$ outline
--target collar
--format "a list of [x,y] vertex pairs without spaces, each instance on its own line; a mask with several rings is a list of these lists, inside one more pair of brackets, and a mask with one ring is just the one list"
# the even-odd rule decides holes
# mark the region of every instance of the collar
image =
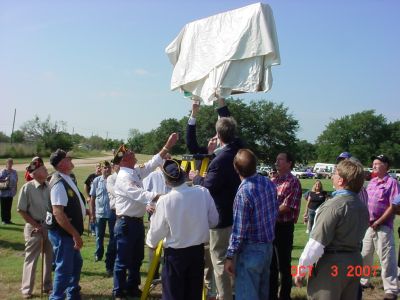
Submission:
[[185,181],[184,183],[183,183],[180,185],[176,187],[173,187],[172,190],[176,190],[179,191],[185,189],[189,187],[186,183]]
[[357,194],[349,190],[345,189],[339,189],[341,190],[337,190],[333,192],[332,193],[333,198],[335,196],[342,195],[346,196],[349,195],[349,196],[353,196],[357,195]]
[[390,177],[388,173],[387,172],[383,178],[375,177],[377,178],[377,182],[387,182],[389,178]]
[[132,174],[134,173],[134,169],[126,167],[120,167],[120,171],[123,171],[127,173]]
[[48,182],[46,180],[43,184],[39,183],[36,179],[33,179],[32,181],[35,187],[36,188],[43,187],[41,186],[46,186],[46,187],[48,186]]

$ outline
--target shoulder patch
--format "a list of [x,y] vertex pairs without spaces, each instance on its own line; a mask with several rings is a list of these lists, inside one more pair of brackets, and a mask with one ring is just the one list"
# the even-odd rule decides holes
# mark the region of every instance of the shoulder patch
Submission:
[[74,195],[74,191],[72,189],[68,188],[67,193],[69,197],[73,197]]

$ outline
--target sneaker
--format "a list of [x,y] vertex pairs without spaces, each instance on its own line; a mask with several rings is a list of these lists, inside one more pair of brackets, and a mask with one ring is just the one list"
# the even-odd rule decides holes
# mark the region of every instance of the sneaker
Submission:
[[142,294],[142,291],[140,289],[136,289],[132,291],[130,291],[126,293],[128,297],[135,297],[140,298]]
[[393,300],[397,299],[397,295],[389,293],[385,293],[385,295],[383,299],[386,300]]

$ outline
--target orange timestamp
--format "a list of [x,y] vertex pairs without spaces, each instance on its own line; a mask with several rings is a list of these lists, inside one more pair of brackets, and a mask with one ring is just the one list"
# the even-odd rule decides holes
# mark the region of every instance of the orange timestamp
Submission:
[[[366,266],[358,265],[348,265],[345,270],[341,270],[337,265],[332,265],[330,269],[331,269],[330,275],[333,277],[343,276],[343,273],[347,277],[369,277],[371,276],[376,277],[377,273],[380,268],[379,266],[375,266],[365,265]],[[291,276],[294,277],[298,276],[303,277],[307,275],[307,272],[310,277],[313,276],[314,265],[305,266],[302,266],[293,265],[291,268]]]

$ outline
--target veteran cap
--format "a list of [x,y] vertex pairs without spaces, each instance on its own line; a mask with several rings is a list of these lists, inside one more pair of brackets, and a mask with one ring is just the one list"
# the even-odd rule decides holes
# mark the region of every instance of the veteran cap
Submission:
[[67,157],[72,157],[70,152],[67,152],[61,149],[58,149],[50,155],[50,163],[53,167],[57,167],[58,163],[63,159]]
[[32,173],[42,166],[44,165],[43,161],[41,157],[35,156],[30,163],[26,168],[26,171],[30,173]]
[[180,181],[185,174],[185,173],[180,167],[180,165],[178,161],[173,159],[167,159],[164,163],[162,167],[162,170],[164,174],[169,181],[173,181],[176,182]]
[[388,157],[382,154],[374,156],[373,155],[371,159],[374,160],[376,159],[382,161],[380,162],[387,163],[389,166],[390,162],[390,161]]
[[123,144],[122,144],[115,153],[114,157],[112,161],[115,164],[119,164],[123,157],[125,153],[126,152],[128,151],[127,147]]

